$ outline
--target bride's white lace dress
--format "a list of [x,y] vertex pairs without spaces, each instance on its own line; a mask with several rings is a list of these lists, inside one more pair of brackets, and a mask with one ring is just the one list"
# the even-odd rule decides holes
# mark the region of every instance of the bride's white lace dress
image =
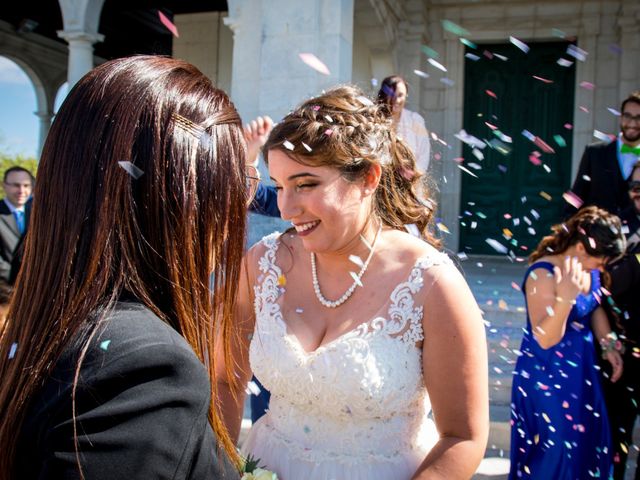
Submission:
[[250,348],[250,362],[254,374],[271,393],[270,409],[252,428],[242,450],[260,459],[260,464],[278,474],[280,480],[409,480],[438,438],[430,414],[430,401],[423,382],[421,350],[415,345],[423,339],[422,306],[414,304],[414,295],[423,288],[423,271],[436,264],[451,264],[445,254],[437,253],[417,261],[406,280],[397,286],[381,309],[387,315],[374,318],[313,352],[306,352],[294,336],[288,332],[278,303],[282,288],[278,281],[282,273],[275,262],[279,235],[274,234],[262,240],[267,249],[259,262],[260,273],[255,286],[256,325]]

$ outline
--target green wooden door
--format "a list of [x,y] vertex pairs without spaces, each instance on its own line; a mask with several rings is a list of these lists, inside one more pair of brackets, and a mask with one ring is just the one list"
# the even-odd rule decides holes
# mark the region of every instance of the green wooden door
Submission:
[[[499,253],[485,240],[492,239],[509,248],[515,255],[526,256],[549,230],[550,225],[559,222],[563,205],[562,194],[569,188],[571,171],[572,131],[574,102],[575,64],[565,68],[557,64],[559,58],[575,60],[565,54],[568,42],[530,43],[530,51],[526,54],[511,44],[479,45],[477,50],[466,50],[481,57],[477,62],[465,57],[464,117],[463,124],[466,132],[490,145],[480,151],[484,159],[479,159],[468,144],[464,145],[462,166],[475,174],[477,179],[462,171],[460,226],[460,250],[472,254],[495,254]],[[524,135],[538,137],[556,152],[545,153],[546,146],[538,141],[537,145]],[[504,60],[495,55],[491,58],[482,52],[491,52],[508,58]]]

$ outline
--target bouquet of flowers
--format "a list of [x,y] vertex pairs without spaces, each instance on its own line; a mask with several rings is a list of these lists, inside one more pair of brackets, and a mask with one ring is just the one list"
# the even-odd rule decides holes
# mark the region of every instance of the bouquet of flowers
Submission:
[[255,459],[250,455],[244,460],[244,465],[241,471],[242,475],[241,480],[279,480],[276,474],[272,472],[265,469],[258,467],[259,459]]

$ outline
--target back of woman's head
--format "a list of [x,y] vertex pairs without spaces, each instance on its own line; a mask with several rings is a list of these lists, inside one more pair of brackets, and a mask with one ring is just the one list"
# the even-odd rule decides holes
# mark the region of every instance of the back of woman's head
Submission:
[[401,140],[397,138],[391,126],[391,120],[369,99],[358,88],[351,86],[341,86],[332,89],[317,97],[307,100],[275,126],[263,148],[265,160],[268,164],[270,150],[279,150],[301,164],[312,166],[325,166],[336,168],[348,182],[363,178],[374,163],[381,166],[381,179],[373,200],[373,213],[387,226],[401,230],[408,224],[415,224],[423,236],[434,245],[440,244],[431,234],[431,225],[435,204],[430,198],[424,175],[416,169],[415,158],[409,147]]
[[392,112],[392,105],[397,92],[398,84],[403,83],[408,92],[409,87],[404,78],[398,75],[392,75],[383,79],[382,83],[377,95],[377,101],[380,105],[383,112],[388,116],[390,116]]
[[593,206],[580,209],[577,213],[564,223],[551,226],[552,234],[543,238],[543,239],[528,259],[532,262],[544,256],[562,254],[570,247],[579,243],[583,245],[588,255],[596,257],[603,257],[609,259],[613,259],[623,255],[625,248],[625,238],[623,234],[620,219],[616,216],[603,209]]
[[[240,120],[228,97],[191,64],[170,58],[143,56],[112,60],[92,70],[71,90],[53,123],[43,151],[22,268],[15,287],[16,291],[0,348],[0,410],[5,413],[0,433],[0,477],[5,478],[11,463],[9,440],[18,434],[26,405],[72,337],[82,334],[88,339],[110,308],[123,293],[140,301],[185,337],[201,360],[212,363],[213,332],[228,334],[244,240],[246,195],[244,172],[245,149]],[[17,343],[14,359],[7,360],[12,343]],[[213,271],[215,280],[212,302],[209,280]],[[214,426],[221,427],[213,414]]]

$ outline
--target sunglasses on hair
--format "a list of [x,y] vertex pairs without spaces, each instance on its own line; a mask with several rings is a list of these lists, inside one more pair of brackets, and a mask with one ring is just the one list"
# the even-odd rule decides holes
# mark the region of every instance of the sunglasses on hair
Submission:
[[628,187],[629,191],[636,193],[640,193],[640,181],[631,181],[628,183]]

